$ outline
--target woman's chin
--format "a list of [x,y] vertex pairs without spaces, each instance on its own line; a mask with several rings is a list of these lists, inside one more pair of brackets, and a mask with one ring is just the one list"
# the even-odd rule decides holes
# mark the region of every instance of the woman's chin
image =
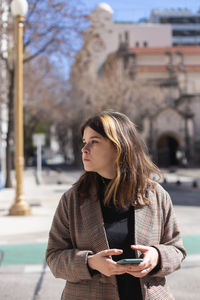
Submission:
[[93,169],[86,166],[84,166],[84,170],[87,172],[92,172],[93,170]]

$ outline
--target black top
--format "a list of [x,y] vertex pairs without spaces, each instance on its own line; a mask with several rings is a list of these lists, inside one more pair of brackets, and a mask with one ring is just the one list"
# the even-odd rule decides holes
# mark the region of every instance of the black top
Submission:
[[[106,208],[103,202],[104,197],[104,193],[107,185],[109,184],[110,180],[99,176],[100,197],[102,212],[104,221],[104,225],[110,249],[115,248],[123,250],[123,254],[118,256],[113,256],[112,259],[116,261],[120,259],[127,258],[135,258],[135,252],[129,247],[134,243],[135,239],[134,232],[134,208],[135,207],[131,206],[127,209],[120,209],[113,206],[115,205],[111,205]],[[120,300],[142,300],[142,296],[139,279],[129,274],[116,275]]]

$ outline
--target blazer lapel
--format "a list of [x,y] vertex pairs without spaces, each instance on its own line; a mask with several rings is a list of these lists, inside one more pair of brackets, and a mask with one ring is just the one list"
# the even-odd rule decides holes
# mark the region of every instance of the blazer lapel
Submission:
[[[83,220],[83,225],[88,233],[89,238],[90,242],[90,247],[89,249],[96,253],[97,253],[104,250],[109,249],[109,246],[104,226],[104,223],[102,214],[101,209],[100,202],[96,194],[95,193],[89,198],[84,200],[82,205],[81,206],[81,212]],[[110,283],[117,287],[117,283],[116,276],[112,276],[108,277],[103,275],[101,275],[100,281],[104,283]]]
[[109,249],[109,247],[104,227],[104,224],[101,209],[100,202],[97,197],[96,194],[92,194],[90,198],[84,200],[82,205],[81,206],[81,211],[83,222],[85,229],[88,233],[89,238],[90,242],[91,250],[97,253],[98,252],[104,250]]
[[[103,250],[109,249],[109,245],[107,240],[102,213],[100,203],[95,193],[91,195],[91,197],[83,200],[83,204],[81,206],[81,212],[83,221],[83,225],[88,233],[89,239],[91,242],[90,246],[92,251],[96,253]],[[151,219],[152,217],[151,208],[147,205],[141,208],[135,208],[135,244],[142,245],[147,245],[149,241],[149,233],[151,229],[152,224]]]
[[151,233],[153,228],[151,227],[153,226],[152,219],[152,210],[151,203],[148,207],[148,204],[141,208],[136,208],[135,211],[135,244],[142,245],[148,245],[150,240],[150,233]]

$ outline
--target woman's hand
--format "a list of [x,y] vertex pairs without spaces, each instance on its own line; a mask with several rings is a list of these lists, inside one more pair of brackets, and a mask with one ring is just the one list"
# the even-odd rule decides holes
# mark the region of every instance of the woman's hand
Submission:
[[108,249],[110,250],[106,250],[96,253],[98,254],[90,255],[88,257],[88,264],[90,268],[98,271],[103,274],[107,276],[117,275],[127,273],[131,270],[131,266],[129,265],[122,265],[118,264],[114,261],[113,261],[111,256],[114,255],[118,255],[122,254],[123,250],[115,249]]
[[145,276],[154,269],[157,265],[159,260],[159,256],[158,252],[155,247],[151,247],[140,245],[133,245],[130,247],[134,250],[139,250],[143,255],[143,262],[136,265],[132,265],[129,269],[131,268],[131,271],[127,272],[128,273],[133,276],[141,278]]

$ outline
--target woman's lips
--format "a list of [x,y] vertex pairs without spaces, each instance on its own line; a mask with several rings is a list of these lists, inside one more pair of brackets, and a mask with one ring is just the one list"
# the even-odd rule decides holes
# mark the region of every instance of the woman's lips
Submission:
[[89,159],[85,158],[84,157],[83,161],[89,161]]

